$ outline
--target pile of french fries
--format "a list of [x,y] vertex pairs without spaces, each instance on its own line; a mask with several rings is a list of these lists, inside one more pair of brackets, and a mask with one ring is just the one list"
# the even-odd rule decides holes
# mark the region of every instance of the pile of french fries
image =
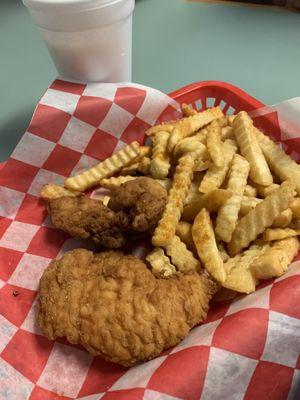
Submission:
[[[49,184],[44,187],[41,196],[47,199],[64,196],[76,196],[97,184],[112,191],[125,182],[135,179],[139,175],[151,176],[169,191],[165,209],[152,237],[153,248],[146,257],[154,275],[166,277],[178,272],[199,271],[204,267],[222,287],[243,293],[253,292],[260,279],[268,279],[283,275],[299,250],[298,236],[300,232],[300,166],[269,138],[256,128],[248,114],[244,111],[232,116],[225,116],[218,106],[199,112],[187,105],[182,104],[183,118],[151,127],[145,132],[152,144],[148,146],[139,146],[138,142],[133,142],[91,169],[83,173],[66,179],[63,187]],[[109,196],[102,201],[107,204]]]

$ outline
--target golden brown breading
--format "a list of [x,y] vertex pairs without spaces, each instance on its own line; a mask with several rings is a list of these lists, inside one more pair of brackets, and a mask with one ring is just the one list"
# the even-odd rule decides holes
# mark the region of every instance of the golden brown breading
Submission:
[[72,344],[82,344],[93,356],[100,355],[106,359],[129,367],[140,361],[148,360],[158,355],[165,349],[175,345],[186,336],[191,328],[206,318],[209,300],[216,291],[216,285],[206,273],[199,274],[195,272],[184,274],[178,273],[167,279],[159,279],[154,276],[142,261],[130,255],[126,256],[119,252],[109,251],[95,254],[84,249],[77,249],[67,253],[59,260],[54,260],[44,272],[40,282],[40,310],[38,319],[40,327],[49,339],[53,340],[58,337],[66,337]]
[[55,199],[49,201],[48,208],[53,225],[58,228],[73,236],[85,239],[92,239],[96,244],[109,248],[120,248],[126,243],[127,237],[131,234],[142,233],[153,230],[161,216],[166,203],[167,195],[167,191],[157,182],[151,178],[141,177],[131,181],[127,182],[123,184],[113,192],[107,208],[100,200],[91,199],[86,196],[74,197],[63,197]]
[[50,214],[53,225],[58,228],[75,237],[79,237],[83,239],[92,239],[97,245],[101,245],[108,248],[119,248],[126,243],[126,235],[124,232],[129,229],[129,223],[128,218],[125,213],[121,212],[116,213],[105,206],[100,200],[91,199],[86,196],[78,197],[63,197],[55,199],[49,201],[48,206],[48,210]]
[[167,198],[167,193],[166,189],[162,187],[160,183],[151,178],[145,177],[140,177],[134,180],[126,182],[114,191],[108,204],[109,208],[115,211],[123,211],[128,214],[131,222],[131,229],[135,232],[141,232],[152,231],[156,226],[164,210]]

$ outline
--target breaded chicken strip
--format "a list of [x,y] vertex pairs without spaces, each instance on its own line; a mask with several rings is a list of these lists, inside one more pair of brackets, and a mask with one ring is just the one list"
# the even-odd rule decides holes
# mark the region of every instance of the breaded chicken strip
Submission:
[[165,207],[167,198],[167,190],[159,183],[152,178],[144,177],[139,177],[134,180],[129,181],[123,184],[113,192],[110,200],[108,204],[108,207],[115,211],[123,211],[127,213],[131,222],[131,228],[133,232],[141,232],[152,231],[156,226],[161,217],[163,211]]
[[78,197],[62,197],[48,201],[48,210],[50,214],[53,225],[58,228],[73,236],[85,239],[91,238],[97,245],[101,245],[108,248],[119,248],[125,244],[126,240],[126,236],[125,232],[129,230],[129,223],[127,215],[122,212],[115,213],[98,200],[91,199],[86,196]]
[[84,249],[77,249],[67,253],[59,260],[54,260],[44,272],[40,282],[40,309],[38,319],[39,325],[48,338],[52,340],[58,337],[66,337],[70,343],[83,345],[93,356],[100,355],[106,359],[129,367],[138,362],[148,360],[158,355],[164,350],[179,343],[188,333],[191,328],[206,318],[209,300],[216,290],[216,285],[206,273],[199,274],[194,272],[185,275],[179,273],[167,279],[158,279],[150,272],[142,261],[132,256],[126,256],[119,252],[111,251],[95,254]]

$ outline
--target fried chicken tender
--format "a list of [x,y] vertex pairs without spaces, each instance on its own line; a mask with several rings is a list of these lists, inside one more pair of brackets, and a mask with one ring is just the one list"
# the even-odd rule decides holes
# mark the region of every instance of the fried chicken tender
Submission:
[[135,232],[140,232],[153,231],[161,217],[166,204],[167,196],[167,191],[160,183],[151,178],[145,177],[139,177],[134,180],[126,182],[119,187],[114,191],[108,204],[108,207],[115,211],[123,211],[128,214],[131,222],[131,229]]
[[50,214],[53,225],[74,237],[78,237],[84,239],[91,239],[97,244],[109,248],[121,248],[126,242],[126,232],[129,228],[129,221],[127,215],[121,211],[116,213],[108,208],[100,200],[91,199],[86,196],[78,197],[63,197],[55,199],[49,201],[48,206],[48,210]]
[[177,344],[186,336],[191,328],[206,318],[209,300],[216,291],[216,285],[206,273],[191,272],[186,274],[178,273],[167,279],[159,279],[154,276],[142,261],[130,255],[124,255],[120,252],[109,251],[95,254],[83,248],[67,252],[60,260],[53,260],[44,272],[40,282],[40,308],[38,321],[42,330],[51,341],[59,337],[65,337],[73,344],[80,344],[94,356],[100,355],[107,360],[129,366],[155,357],[164,350]]

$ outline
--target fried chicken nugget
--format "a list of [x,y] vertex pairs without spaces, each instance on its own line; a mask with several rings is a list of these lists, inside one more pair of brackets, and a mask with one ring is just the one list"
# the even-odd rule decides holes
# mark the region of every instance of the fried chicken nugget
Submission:
[[111,198],[108,204],[108,207],[116,212],[123,211],[128,215],[131,225],[131,229],[135,232],[141,232],[152,231],[156,226],[162,214],[166,204],[167,198],[167,191],[160,183],[153,179],[148,177],[139,177],[134,180],[126,182],[119,187],[112,193]]
[[206,318],[209,301],[216,290],[216,285],[205,271],[200,274],[193,272],[186,274],[178,273],[167,279],[157,279],[142,261],[130,255],[126,256],[119,252],[106,252],[95,254],[84,249],[77,249],[66,253],[60,260],[53,260],[44,272],[40,282],[40,308],[38,318],[39,325],[48,339],[53,340],[59,337],[66,337],[71,344],[80,344],[94,356],[100,355],[107,360],[129,366],[154,358],[164,350],[177,344],[186,336],[191,328]]
[[126,242],[126,236],[125,232],[129,230],[129,223],[128,216],[123,212],[116,213],[107,207],[100,200],[91,199],[86,196],[78,197],[63,197],[50,200],[48,204],[48,209],[52,222],[55,227],[64,231],[72,236],[84,239],[92,239],[97,245],[101,245],[108,248],[121,248]]

